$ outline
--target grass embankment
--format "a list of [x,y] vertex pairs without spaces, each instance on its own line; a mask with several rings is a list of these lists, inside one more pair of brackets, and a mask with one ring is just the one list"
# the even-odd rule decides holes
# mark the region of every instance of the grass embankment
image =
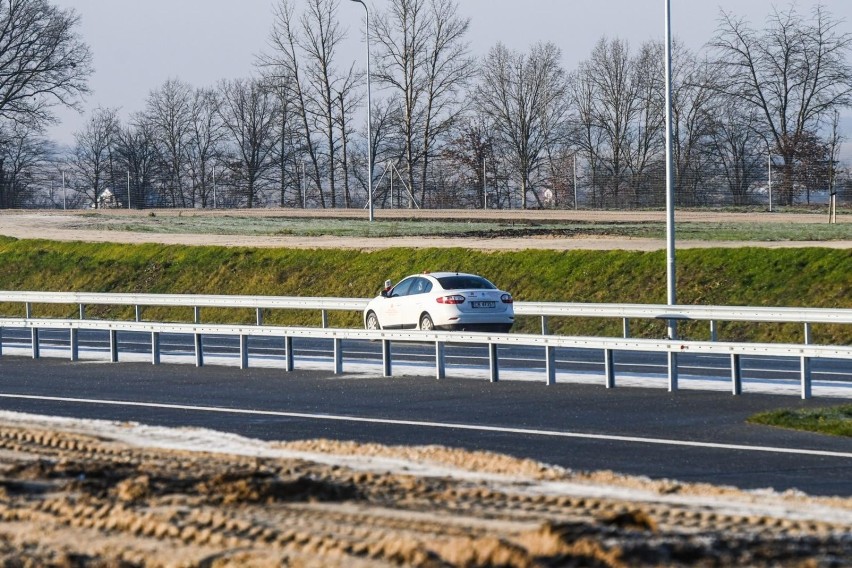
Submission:
[[806,409],[784,409],[757,414],[748,419],[748,423],[767,425],[839,436],[852,437],[852,404],[833,407]]
[[[375,295],[386,277],[396,280],[408,274],[430,270],[458,270],[483,274],[521,300],[630,303],[665,303],[665,252],[583,251],[533,251],[485,253],[461,249],[392,249],[370,252],[351,250],[299,250],[75,243],[0,239],[0,290],[10,290],[367,297]],[[684,250],[677,253],[679,304],[775,306],[852,307],[852,250],[813,249],[739,249]],[[802,341],[801,325],[723,323],[718,330],[721,340]],[[553,318],[550,323],[552,331],[565,334],[621,335],[621,322],[595,319]],[[815,342],[852,344],[852,329],[819,324],[813,328]],[[267,324],[318,325],[317,313],[275,311],[266,315]],[[251,323],[255,315],[250,311],[205,309],[204,321]],[[189,309],[149,308],[145,318],[187,322],[192,317]],[[631,332],[637,336],[664,337],[663,321],[631,321]],[[74,317],[76,306],[35,306],[36,316]],[[92,317],[133,317],[132,308],[90,307],[87,312]],[[709,333],[706,321],[681,325],[681,333],[687,338],[706,339]],[[329,323],[341,326],[360,326],[359,314],[333,312]],[[537,318],[520,319],[515,330],[535,332],[539,327]],[[3,315],[21,315],[21,305],[0,306]]]

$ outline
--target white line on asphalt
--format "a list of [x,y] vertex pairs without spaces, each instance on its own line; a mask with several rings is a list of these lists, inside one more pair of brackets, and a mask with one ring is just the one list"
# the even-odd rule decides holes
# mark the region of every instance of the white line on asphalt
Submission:
[[582,439],[706,448],[745,451],[847,458],[852,458],[852,453],[817,450],[700,442],[695,441],[584,433],[534,429],[437,422],[387,419],[339,415],[231,408],[112,400],[9,394],[0,393],[0,398],[117,406],[152,408],[219,413],[280,417],[286,418],[410,426],[485,432]]

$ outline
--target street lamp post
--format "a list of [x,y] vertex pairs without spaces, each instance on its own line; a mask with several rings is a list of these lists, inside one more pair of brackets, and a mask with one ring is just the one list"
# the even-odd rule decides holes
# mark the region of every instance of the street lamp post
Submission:
[[[671,0],[665,0],[665,71],[666,93],[665,97],[666,115],[665,133],[666,141],[666,197],[667,219],[667,304],[673,307],[676,303],[675,239],[673,143],[672,136],[673,117],[672,106],[672,45],[671,22]],[[669,391],[674,391],[678,389],[677,364],[677,354],[669,352],[668,373]],[[671,318],[668,322],[668,338],[672,340],[677,339],[677,322]]]
[[365,35],[367,66],[367,136],[368,182],[368,198],[369,220],[372,224],[374,218],[373,203],[373,190],[372,185],[373,177],[372,156],[371,109],[371,77],[370,54],[369,27],[369,10],[366,4],[363,0],[350,0],[359,3],[364,7],[365,13]]

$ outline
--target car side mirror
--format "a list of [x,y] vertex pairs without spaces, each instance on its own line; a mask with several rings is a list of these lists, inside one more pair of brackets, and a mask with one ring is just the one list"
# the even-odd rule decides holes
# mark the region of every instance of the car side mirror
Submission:
[[382,290],[380,294],[382,298],[383,297],[385,298],[389,297],[389,290]]

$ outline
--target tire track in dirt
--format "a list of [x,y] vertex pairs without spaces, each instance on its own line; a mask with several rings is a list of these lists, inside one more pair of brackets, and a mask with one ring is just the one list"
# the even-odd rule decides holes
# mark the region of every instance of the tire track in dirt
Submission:
[[[5,564],[29,561],[37,565],[170,566],[292,565],[317,566],[541,566],[564,565],[605,566],[646,566],[705,563],[740,563],[758,566],[794,564],[813,558],[828,565],[852,553],[851,527],[843,523],[788,519],[783,515],[731,515],[706,506],[531,493],[449,477],[416,476],[387,471],[360,471],[298,459],[272,459],[130,446],[108,437],[6,424],[0,427],[0,558]],[[334,451],[334,442],[296,443],[296,449]],[[537,477],[556,482],[568,474],[544,468]],[[512,458],[492,456],[501,471],[512,473]],[[364,453],[394,452],[393,448],[369,447]],[[349,443],[337,451],[356,454],[359,448]],[[516,472],[528,472],[531,464],[518,460]],[[451,462],[464,456],[457,450],[446,450]],[[661,491],[678,492],[681,487],[663,487]],[[485,465],[485,455],[470,457]]]

